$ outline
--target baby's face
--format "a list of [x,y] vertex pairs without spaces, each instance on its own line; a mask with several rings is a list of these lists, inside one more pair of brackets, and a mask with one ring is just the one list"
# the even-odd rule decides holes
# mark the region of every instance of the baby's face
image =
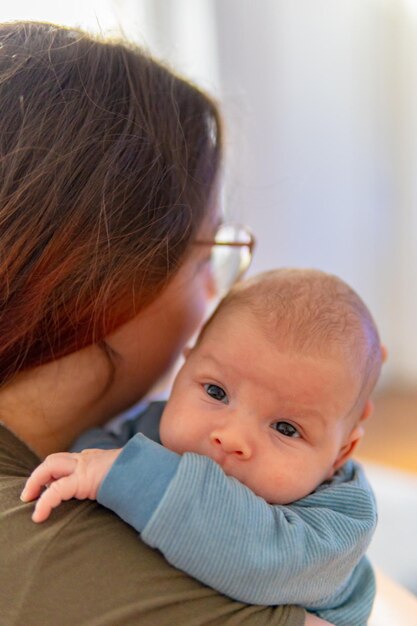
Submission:
[[348,443],[351,433],[346,418],[356,401],[360,382],[340,360],[305,356],[279,351],[258,328],[256,318],[248,311],[221,314],[210,324],[199,343],[188,356],[174,383],[173,390],[162,417],[160,433],[163,445],[178,453],[193,452],[210,457],[222,467],[225,473],[236,478],[270,503],[286,504],[308,495],[322,482],[332,476]]

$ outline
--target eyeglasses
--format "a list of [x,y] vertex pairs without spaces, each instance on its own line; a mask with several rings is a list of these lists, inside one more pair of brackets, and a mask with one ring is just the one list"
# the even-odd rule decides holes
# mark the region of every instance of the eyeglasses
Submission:
[[204,245],[212,247],[211,256],[211,264],[217,290],[219,295],[224,295],[236,281],[240,279],[250,266],[255,245],[255,237],[247,227],[242,225],[230,223],[220,224],[212,240],[198,240],[194,242],[197,245]]

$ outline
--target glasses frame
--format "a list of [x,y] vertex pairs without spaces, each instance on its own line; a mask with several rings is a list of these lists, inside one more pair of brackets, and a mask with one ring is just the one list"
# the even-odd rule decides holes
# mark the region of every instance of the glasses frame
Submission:
[[[249,263],[236,277],[233,284],[239,280],[244,275],[251,265],[254,250],[256,246],[256,238],[250,229],[246,226],[242,224],[230,222],[220,223],[217,229],[213,239],[199,239],[193,242],[195,245],[208,246],[213,247],[217,246],[239,248],[245,247],[249,249],[250,259]],[[229,241],[216,241],[215,237],[218,231],[223,227],[228,227],[243,231],[249,237],[249,241],[245,242]]]
[[200,239],[194,241],[195,245],[219,246],[238,247],[248,247],[252,257],[254,249],[256,245],[256,239],[250,229],[244,225],[232,223],[223,223],[218,227],[217,231],[224,227],[233,227],[237,229],[241,229],[247,233],[251,240],[247,242],[225,241],[219,242],[214,239],[216,238],[204,240]]

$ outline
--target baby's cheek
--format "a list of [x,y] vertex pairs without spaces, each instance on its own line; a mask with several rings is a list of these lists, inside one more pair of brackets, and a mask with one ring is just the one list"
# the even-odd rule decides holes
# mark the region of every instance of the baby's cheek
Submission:
[[264,485],[259,485],[258,489],[253,488],[253,490],[263,497],[269,504],[275,504],[286,505],[304,497],[313,491],[315,487],[315,481],[305,473],[297,474],[297,471],[289,472],[282,471],[274,477],[270,477],[268,481],[265,480]]
[[180,435],[180,427],[176,420],[171,417],[170,413],[164,413],[160,423],[160,437],[162,445],[168,449],[181,454],[184,452],[184,443],[183,439]]
[[161,418],[159,432],[160,437],[162,445],[167,448],[172,450],[172,444],[173,446],[172,437],[173,430],[170,425],[171,419],[170,421],[169,411],[165,410]]
[[292,502],[296,499],[296,490],[292,488],[292,486],[288,484],[280,484],[270,485],[263,489],[262,488],[258,490],[258,495],[260,495],[270,504],[278,504],[283,505],[288,504]]

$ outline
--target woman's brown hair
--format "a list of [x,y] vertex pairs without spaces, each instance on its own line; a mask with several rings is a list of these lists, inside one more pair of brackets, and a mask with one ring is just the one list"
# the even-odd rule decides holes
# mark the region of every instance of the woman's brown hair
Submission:
[[215,105],[207,96],[133,46],[124,43],[98,40],[80,31],[42,23],[13,23],[0,26],[0,385],[11,378],[16,372],[42,364],[99,341],[155,298],[180,265],[205,215],[221,155],[220,119]]

